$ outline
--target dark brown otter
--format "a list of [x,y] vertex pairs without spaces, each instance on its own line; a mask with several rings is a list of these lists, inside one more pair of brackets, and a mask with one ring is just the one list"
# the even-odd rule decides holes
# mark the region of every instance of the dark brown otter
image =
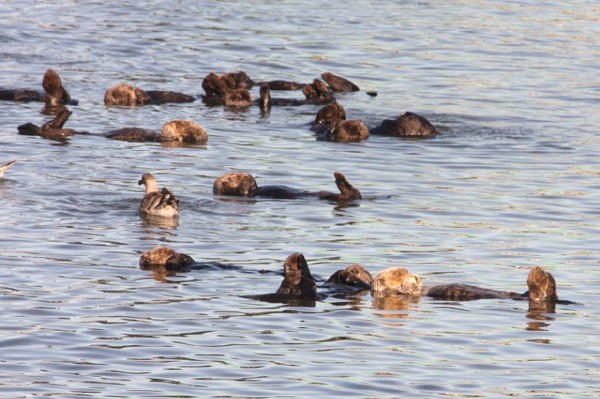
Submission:
[[46,103],[46,106],[53,107],[59,105],[77,105],[78,101],[76,100],[72,100],[67,90],[63,87],[61,78],[54,70],[48,69],[45,73],[43,78],[42,85],[44,92],[27,89],[8,89],[0,88],[0,100],[17,101],[22,102],[37,101]]
[[195,101],[195,97],[185,94],[171,91],[157,90],[152,90],[146,91],[134,86],[127,84],[118,84],[106,90],[104,98],[105,105],[110,106],[132,106],[152,104],[159,105],[167,103],[187,103]]
[[216,195],[224,195],[250,197],[264,197],[280,199],[293,199],[310,196],[315,196],[321,199],[340,202],[353,200],[362,198],[360,191],[351,185],[343,174],[339,172],[335,172],[336,185],[341,192],[338,194],[325,191],[313,192],[295,189],[285,186],[275,185],[259,187],[256,182],[255,178],[250,174],[246,173],[228,173],[216,179],[213,185],[213,193]]
[[329,86],[333,91],[338,92],[352,92],[360,90],[358,86],[347,79],[334,74],[330,72],[325,72],[320,75],[323,79]]
[[202,86],[206,94],[202,97],[204,103],[209,106],[220,106],[222,105],[236,107],[247,107],[253,105],[252,97],[245,85],[241,83],[238,85],[235,78],[229,75],[219,76],[211,71],[203,80]]
[[142,255],[139,261],[140,268],[145,270],[159,266],[169,269],[177,269],[175,270],[185,269],[195,262],[193,258],[185,254],[179,253],[169,247],[163,246],[157,246]]
[[345,269],[336,271],[329,278],[325,283],[327,285],[332,285],[332,284],[348,286],[361,290],[370,289],[373,281],[372,275],[363,267],[357,264],[352,264]]
[[312,83],[305,85],[302,91],[307,101],[312,104],[328,104],[334,100],[332,93],[324,82],[318,79],[314,79]]
[[327,105],[323,107],[317,112],[313,125],[328,124],[332,121],[339,120],[346,120],[346,112],[342,105],[338,101],[333,101],[332,103]]
[[435,137],[438,133],[434,126],[425,118],[411,112],[405,112],[393,120],[387,119],[369,132],[374,135],[394,136],[416,138],[426,138]]
[[65,107],[60,110],[53,120],[47,122],[40,127],[32,123],[28,123],[18,126],[18,133],[22,135],[34,135],[53,140],[64,141],[70,136],[77,133],[74,129],[63,129],[63,126],[66,122],[72,113],[69,109]]
[[371,135],[368,128],[361,120],[353,120],[333,119],[314,127],[316,131],[318,140],[342,142],[354,142],[366,140]]
[[[287,257],[284,263],[284,279],[275,293],[252,296],[248,298],[271,302],[290,302],[295,304],[298,301],[308,301],[312,306],[319,297],[317,293],[315,280],[312,275],[308,267],[305,257],[300,253],[295,253]],[[308,304],[306,302],[298,304]]]

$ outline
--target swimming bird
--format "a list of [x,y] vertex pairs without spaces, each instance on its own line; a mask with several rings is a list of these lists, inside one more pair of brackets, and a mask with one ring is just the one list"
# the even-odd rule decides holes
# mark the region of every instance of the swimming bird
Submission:
[[2,178],[7,170],[13,166],[16,162],[16,160],[13,160],[1,166],[0,167],[0,178]]
[[157,180],[151,173],[145,173],[139,181],[139,185],[144,184],[146,188],[145,193],[140,205],[139,210],[142,215],[158,216],[163,217],[179,217],[179,201],[169,189],[163,187],[159,192]]

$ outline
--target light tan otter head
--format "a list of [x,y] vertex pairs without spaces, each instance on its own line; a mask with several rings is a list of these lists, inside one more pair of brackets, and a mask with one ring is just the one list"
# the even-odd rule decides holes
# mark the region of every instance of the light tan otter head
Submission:
[[105,105],[110,106],[114,105],[123,106],[145,105],[151,102],[150,96],[141,89],[127,84],[118,84],[106,90],[104,99]]
[[529,300],[535,302],[542,302],[555,303],[558,299],[555,280],[551,274],[540,267],[536,266],[530,271],[527,282],[529,293]]
[[203,144],[207,142],[208,138],[207,132],[203,127],[191,120],[174,120],[164,124],[161,130],[159,141],[164,142],[177,142],[189,144]]
[[247,197],[253,197],[258,188],[255,178],[250,174],[246,173],[235,172],[233,173],[228,173],[216,179],[213,185],[213,195],[219,195],[240,196]]
[[421,294],[422,282],[419,276],[411,273],[406,268],[393,267],[380,271],[374,278],[371,290],[372,296],[382,296],[396,294],[418,296]]

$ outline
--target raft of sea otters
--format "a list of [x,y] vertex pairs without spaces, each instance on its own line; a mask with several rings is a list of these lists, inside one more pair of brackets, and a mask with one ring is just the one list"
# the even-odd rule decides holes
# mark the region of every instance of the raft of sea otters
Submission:
[[[258,106],[264,114],[274,106],[322,105],[310,126],[320,139],[345,142],[365,140],[372,134],[417,138],[430,138],[439,134],[434,126],[422,116],[407,111],[394,119],[385,120],[370,130],[361,120],[347,120],[344,108],[335,98],[335,92],[359,91],[358,86],[346,79],[328,72],[322,74],[323,81],[318,79],[308,84],[279,80],[255,82],[243,71],[219,75],[210,72],[201,83],[205,93],[201,98],[207,106],[247,107]],[[464,284],[449,284],[425,287],[420,277],[401,267],[388,268],[373,276],[361,265],[354,264],[343,270],[338,270],[320,286],[328,292],[350,294],[367,290],[376,298],[394,295],[412,297],[423,296],[446,300],[469,300],[489,298],[500,298],[529,301],[529,309],[553,311],[556,304],[569,304],[573,302],[558,299],[555,280],[551,274],[540,267],[531,268],[527,281],[528,290],[523,293],[493,290]],[[63,140],[77,133],[88,133],[62,128],[72,113],[65,105],[77,105],[63,86],[60,76],[50,68],[44,75],[42,84],[44,92],[27,89],[0,89],[0,100],[17,101],[41,101],[56,116],[40,126],[28,122],[18,127],[19,134],[35,135],[54,140]],[[221,196],[261,197],[284,199],[312,197],[330,201],[345,202],[361,199],[361,193],[339,172],[333,173],[339,193],[324,191],[312,192],[279,185],[259,186],[251,173],[226,173],[213,183],[213,194]],[[317,292],[317,282],[309,270],[307,262],[302,254],[294,253],[285,260],[282,282],[276,292],[249,297],[257,300],[293,303],[314,302],[326,296]],[[103,133],[105,137],[118,140],[195,144],[204,144],[208,138],[205,128],[190,120],[174,120],[164,124],[160,131],[135,127],[127,127]],[[117,84],[106,91],[104,101],[107,106],[138,106],[148,104],[180,103],[196,101],[196,96],[176,92],[157,90],[143,90],[128,84]],[[139,207],[141,217],[175,218],[179,217],[179,200],[169,188],[160,188],[155,177],[146,172],[138,182],[146,188]],[[187,271],[198,265],[193,258],[164,246],[158,246],[140,256],[139,266],[143,269],[161,268],[173,271]],[[271,97],[271,90],[302,90],[305,100]],[[260,98],[254,101],[249,90],[254,86],[260,86]],[[0,166],[0,177],[16,162],[12,161]],[[373,97],[376,92],[366,92]]]

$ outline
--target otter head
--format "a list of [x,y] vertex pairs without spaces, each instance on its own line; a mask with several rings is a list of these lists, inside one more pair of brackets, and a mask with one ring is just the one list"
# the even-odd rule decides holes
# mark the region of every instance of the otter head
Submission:
[[540,303],[544,302],[549,303],[553,303],[557,302],[558,298],[556,290],[556,284],[552,275],[539,266],[535,266],[530,272],[527,281],[529,292],[529,298],[530,302]]
[[373,280],[372,276],[365,268],[360,265],[356,264],[352,264],[345,269],[336,271],[326,282],[327,283],[343,284],[368,289],[370,288]]
[[341,104],[336,101],[325,106],[318,111],[314,123],[317,124],[322,124],[327,123],[332,120],[346,120],[346,114],[345,110]]
[[383,296],[393,294],[417,296],[421,294],[422,282],[419,276],[408,272],[406,268],[393,267],[381,271],[374,277],[371,290],[373,296]]
[[251,174],[245,173],[228,173],[216,179],[213,185],[213,195],[219,195],[240,196],[247,197],[253,197],[258,189],[258,187],[255,179]]
[[160,142],[178,142],[190,144],[205,144],[208,138],[206,131],[203,127],[191,120],[174,120],[163,124],[159,138]]
[[149,95],[141,89],[127,84],[118,84],[106,90],[104,99],[105,105],[130,106],[149,104],[152,101]]

